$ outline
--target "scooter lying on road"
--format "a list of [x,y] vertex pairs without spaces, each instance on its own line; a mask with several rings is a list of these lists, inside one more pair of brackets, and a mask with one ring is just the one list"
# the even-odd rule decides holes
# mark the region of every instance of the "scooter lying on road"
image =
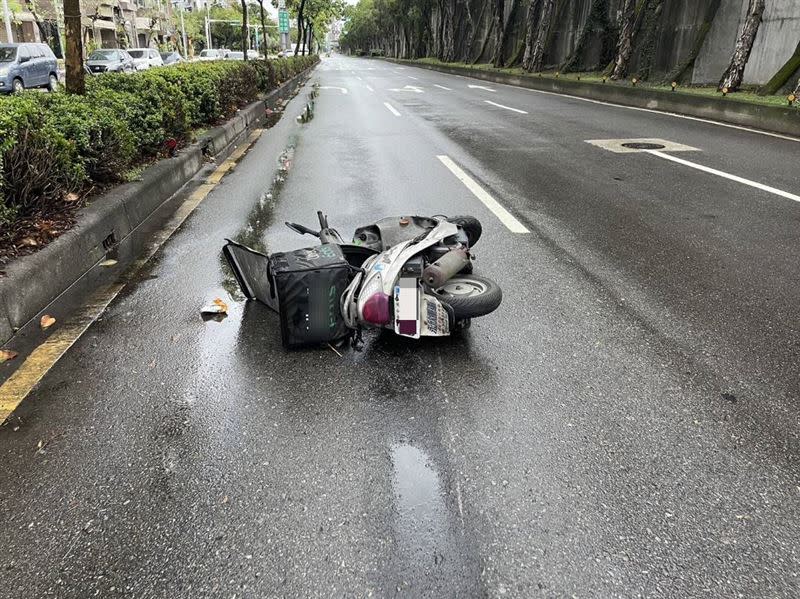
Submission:
[[391,217],[357,229],[351,242],[346,242],[337,231],[329,226],[326,216],[318,211],[319,231],[294,223],[285,223],[295,232],[316,236],[321,246],[267,256],[230,241],[223,250],[245,296],[262,301],[280,313],[283,344],[290,347],[331,341],[363,328],[385,328],[405,337],[445,336],[470,325],[471,319],[493,312],[502,302],[502,290],[493,280],[472,274],[471,250],[480,238],[482,229],[479,221],[473,217]]

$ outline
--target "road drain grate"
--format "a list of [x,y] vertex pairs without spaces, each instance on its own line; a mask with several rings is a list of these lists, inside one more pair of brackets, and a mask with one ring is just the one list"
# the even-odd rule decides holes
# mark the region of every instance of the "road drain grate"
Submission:
[[624,147],[632,149],[643,150],[658,150],[665,149],[665,145],[655,143],[637,142],[630,142],[621,144]]

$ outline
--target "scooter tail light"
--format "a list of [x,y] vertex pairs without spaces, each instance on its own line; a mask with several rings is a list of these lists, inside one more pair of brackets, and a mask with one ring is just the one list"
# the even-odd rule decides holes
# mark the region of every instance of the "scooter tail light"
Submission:
[[382,292],[377,292],[370,296],[364,303],[362,307],[362,317],[364,321],[377,325],[388,325],[391,321],[390,300],[390,296]]

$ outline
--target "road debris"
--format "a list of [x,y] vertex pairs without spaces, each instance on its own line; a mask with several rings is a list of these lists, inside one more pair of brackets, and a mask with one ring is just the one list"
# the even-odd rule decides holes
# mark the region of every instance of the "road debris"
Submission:
[[42,316],[40,321],[40,325],[43,330],[47,329],[56,323],[56,319],[50,315],[46,314]]
[[227,317],[228,310],[228,306],[221,298],[215,298],[211,303],[206,305],[201,308],[201,316],[204,321],[213,320],[220,322]]
[[12,360],[18,356],[18,352],[12,350],[4,349],[0,349],[0,363]]

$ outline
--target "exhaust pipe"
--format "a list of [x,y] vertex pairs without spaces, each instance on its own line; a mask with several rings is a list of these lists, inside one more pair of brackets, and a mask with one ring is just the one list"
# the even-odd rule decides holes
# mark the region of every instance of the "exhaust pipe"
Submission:
[[459,248],[451,250],[445,254],[438,260],[424,269],[423,274],[423,279],[432,289],[437,289],[443,286],[447,281],[458,273],[468,264],[470,259],[467,250],[463,248]]

